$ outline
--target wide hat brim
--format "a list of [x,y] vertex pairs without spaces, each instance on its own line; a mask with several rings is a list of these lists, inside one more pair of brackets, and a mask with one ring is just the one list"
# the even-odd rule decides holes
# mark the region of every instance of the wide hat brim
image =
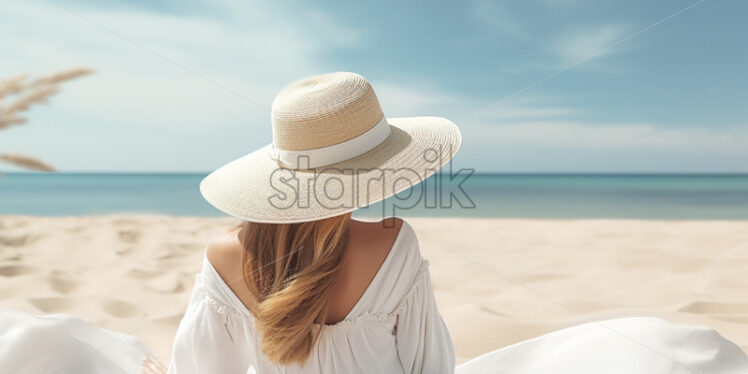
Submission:
[[449,120],[438,117],[402,117],[386,119],[390,126],[390,135],[378,146],[356,157],[335,164],[313,169],[294,170],[281,167],[271,156],[272,145],[268,145],[223,166],[209,174],[200,184],[200,192],[208,202],[223,212],[242,220],[266,223],[295,223],[323,219],[347,213],[385,199],[417,184],[434,174],[453,158],[462,143],[458,127]]

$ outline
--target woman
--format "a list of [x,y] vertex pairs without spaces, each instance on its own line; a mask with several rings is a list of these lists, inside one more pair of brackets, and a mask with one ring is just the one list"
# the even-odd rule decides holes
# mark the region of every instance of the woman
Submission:
[[428,273],[428,264],[421,256],[414,231],[406,222],[395,218],[373,223],[352,220],[350,212],[357,207],[368,205],[421,182],[447,162],[461,144],[458,128],[448,120],[432,117],[410,118],[388,118],[383,115],[372,86],[360,74],[334,73],[300,80],[279,93],[272,106],[273,144],[219,168],[201,183],[201,192],[212,205],[244,221],[241,225],[211,239],[189,306],[177,332],[169,371],[173,373],[442,373],[454,371],[455,358],[450,336],[436,307]]

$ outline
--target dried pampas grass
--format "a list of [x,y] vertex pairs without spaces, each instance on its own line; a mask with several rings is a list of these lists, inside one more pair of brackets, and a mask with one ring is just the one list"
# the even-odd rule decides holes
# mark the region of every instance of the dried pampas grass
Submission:
[[46,102],[49,97],[58,92],[57,88],[53,86],[44,86],[33,90],[27,94],[18,94],[19,98],[10,105],[4,108],[4,113],[6,110],[9,115],[17,117],[17,113],[28,110],[31,105]]
[[24,81],[28,75],[22,74],[17,76],[6,79],[0,83],[0,101],[5,96],[15,94],[23,90],[24,86]]
[[31,170],[48,172],[57,171],[54,167],[42,161],[32,158],[28,156],[17,154],[0,154],[0,160],[4,161],[10,164]]
[[36,87],[48,85],[53,85],[61,83],[65,81],[69,80],[93,73],[93,70],[86,68],[76,68],[56,73],[36,79],[31,83],[31,87]]
[[[38,78],[27,83],[27,74],[19,75],[0,81],[0,131],[12,126],[25,124],[27,120],[20,114],[30,109],[33,105],[47,102],[51,96],[59,92],[58,85],[66,81],[90,74],[93,70],[86,68],[74,68]],[[0,154],[0,160],[27,169],[41,171],[55,171],[51,165],[24,155],[14,154]]]
[[[27,75],[24,74],[9,78],[0,83],[0,129],[8,127],[15,124],[23,124],[26,120],[19,114],[28,110],[32,105],[46,102],[48,98],[58,92],[57,86],[66,81],[90,74],[94,71],[87,68],[76,68],[63,71],[38,78],[28,83],[27,80]],[[9,104],[5,104],[4,101],[11,101],[11,97],[13,100]]]

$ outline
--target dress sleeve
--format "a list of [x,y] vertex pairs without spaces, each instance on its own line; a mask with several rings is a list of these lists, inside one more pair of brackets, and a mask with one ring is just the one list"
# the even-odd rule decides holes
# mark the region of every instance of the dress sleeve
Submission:
[[223,306],[211,304],[210,299],[200,296],[199,292],[195,292],[176,333],[172,354],[172,360],[169,367],[168,374],[230,373],[245,373],[247,369],[247,363],[235,358],[246,357],[248,353],[240,340],[235,341],[230,331],[236,331],[241,324],[238,314]]
[[438,311],[431,285],[427,264],[425,263],[411,290],[401,303],[397,316],[396,337],[398,354],[405,373],[455,373],[455,356],[452,341],[446,326]]

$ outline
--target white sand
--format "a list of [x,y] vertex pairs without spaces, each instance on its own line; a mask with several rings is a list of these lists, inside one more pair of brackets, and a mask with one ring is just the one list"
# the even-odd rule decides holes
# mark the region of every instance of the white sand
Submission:
[[[707,325],[748,350],[748,222],[733,221],[677,222],[618,220],[412,219],[425,257],[429,259],[438,304],[452,334],[459,361],[538,335],[587,320],[628,315],[660,316],[672,321]],[[35,313],[67,313],[77,315],[104,327],[138,336],[163,363],[169,361],[171,341],[190,295],[194,274],[199,270],[203,249],[210,237],[237,221],[232,219],[131,215],[51,218],[0,216],[0,306]]]

